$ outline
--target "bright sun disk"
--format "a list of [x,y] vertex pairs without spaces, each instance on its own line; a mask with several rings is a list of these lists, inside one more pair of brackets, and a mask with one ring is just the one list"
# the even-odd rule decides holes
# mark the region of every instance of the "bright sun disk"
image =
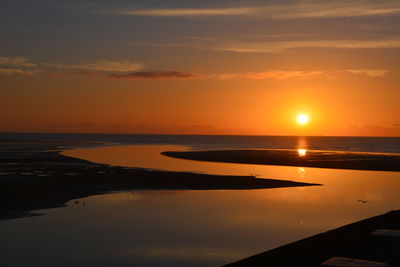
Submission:
[[304,125],[308,123],[309,119],[308,115],[304,114],[299,114],[297,117],[297,122],[302,125]]

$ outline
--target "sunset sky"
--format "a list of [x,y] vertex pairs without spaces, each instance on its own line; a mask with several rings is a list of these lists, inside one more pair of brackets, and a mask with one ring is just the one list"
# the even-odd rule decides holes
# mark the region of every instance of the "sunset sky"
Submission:
[[[400,1],[372,0],[343,1],[339,0],[242,0],[220,1],[198,0],[116,0],[112,1],[68,0],[2,0],[0,13],[0,132],[152,133],[169,134],[323,135],[380,136],[400,136]],[[309,122],[303,125],[296,122],[298,114],[308,114]]]

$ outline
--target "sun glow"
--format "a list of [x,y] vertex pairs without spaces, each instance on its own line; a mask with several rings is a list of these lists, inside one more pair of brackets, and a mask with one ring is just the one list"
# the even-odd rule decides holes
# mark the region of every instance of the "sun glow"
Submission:
[[298,156],[303,157],[305,157],[307,152],[307,149],[298,149]]
[[309,116],[306,114],[302,114],[304,113],[300,114],[299,114],[296,119],[298,124],[303,125],[307,124],[309,121]]

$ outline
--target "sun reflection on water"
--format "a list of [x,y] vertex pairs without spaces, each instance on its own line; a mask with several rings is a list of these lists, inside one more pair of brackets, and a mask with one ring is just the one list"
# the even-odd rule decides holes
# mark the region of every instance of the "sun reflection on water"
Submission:
[[302,167],[300,167],[297,169],[298,173],[298,177],[303,178],[305,178],[306,174],[306,169]]
[[298,155],[301,157],[305,157],[307,152],[307,149],[298,149]]
[[306,138],[304,137],[299,137],[297,141],[297,148],[298,156],[301,157],[305,157],[307,153],[307,147],[308,147]]

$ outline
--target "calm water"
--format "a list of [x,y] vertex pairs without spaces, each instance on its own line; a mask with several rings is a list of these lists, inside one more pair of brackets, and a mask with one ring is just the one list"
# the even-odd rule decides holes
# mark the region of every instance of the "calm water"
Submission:
[[[208,143],[194,140],[201,137],[191,137],[180,144],[163,139],[155,144],[115,141],[112,143],[137,144],[126,146],[110,146],[69,150],[65,154],[98,162],[126,166],[137,166],[149,168],[222,174],[255,174],[262,177],[321,183],[325,186],[257,190],[175,191],[136,191],[94,196],[68,203],[68,207],[43,211],[45,216],[0,222],[0,263],[4,266],[211,266],[217,266],[327,230],[400,207],[400,172],[360,171],[218,163],[210,163],[168,158],[158,153],[162,151],[207,148],[265,148],[266,144],[257,146],[262,138],[250,141],[248,137],[238,138],[233,142],[218,143],[219,137]],[[307,138],[305,146],[302,138],[289,138],[284,141],[279,141],[270,147],[277,148],[315,147],[317,142],[325,151],[329,147],[348,147],[352,151],[365,151],[398,153],[398,139],[383,139],[369,145],[364,139],[351,141],[339,138],[326,146],[321,145],[324,141],[311,141]],[[241,143],[235,144],[238,139],[242,139]]]
[[181,145],[193,147],[195,149],[227,149],[250,148],[289,149],[297,148],[300,145],[306,145],[308,149],[317,150],[352,151],[369,152],[400,153],[400,137],[307,137],[285,136],[229,136],[185,135],[157,135],[99,134],[30,134],[0,133],[0,141],[4,140],[41,141],[45,140],[54,142],[61,141],[73,142],[74,141],[99,142],[112,144],[159,145]]

